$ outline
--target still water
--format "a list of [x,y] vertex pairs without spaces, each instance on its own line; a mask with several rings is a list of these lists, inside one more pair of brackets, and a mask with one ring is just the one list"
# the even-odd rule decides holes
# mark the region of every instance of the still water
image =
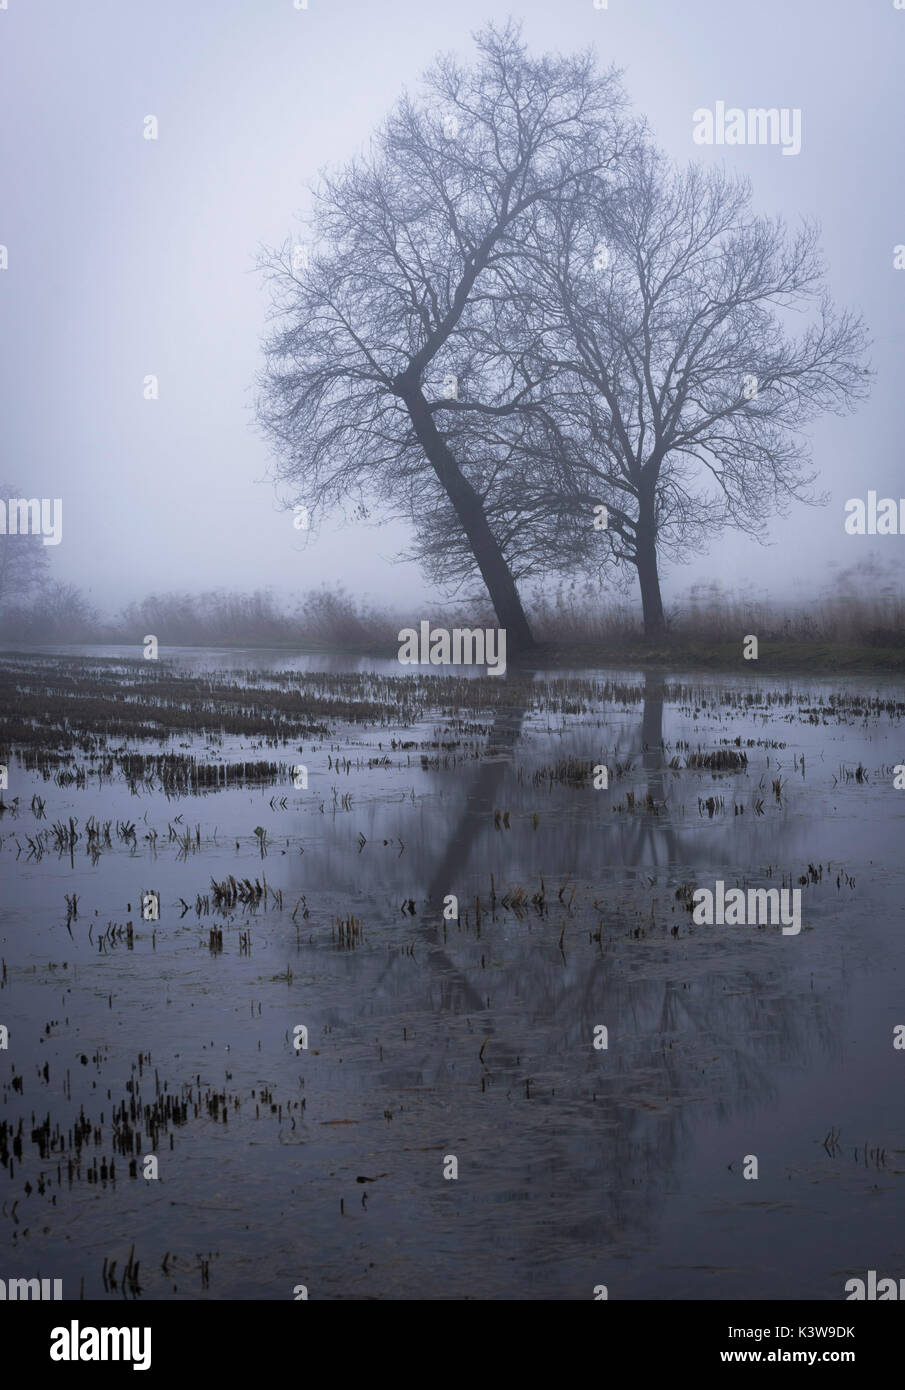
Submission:
[[[126,1297],[292,1299],[302,1284],[312,1298],[591,1298],[601,1284],[612,1298],[841,1299],[850,1276],[905,1275],[905,1053],[892,1045],[905,1016],[904,793],[894,789],[894,767],[905,759],[902,689],[874,682],[581,671],[502,680],[492,708],[451,709],[446,695],[399,723],[329,720],[329,735],[281,742],[202,728],[165,739],[116,738],[114,748],[233,764],[269,761],[274,772],[192,795],[96,769],[100,749],[47,762],[2,743],[10,775],[0,827],[0,1019],[10,1043],[0,1054],[0,1232],[11,1273],[63,1278],[65,1297],[118,1297],[131,1248],[140,1267]],[[399,665],[344,656],[161,651],[162,667],[247,684],[249,703],[294,672],[301,702],[310,682],[399,676]],[[802,928],[695,926],[681,893],[715,884],[800,887]],[[124,656],[113,649],[59,650],[53,666]],[[123,700],[143,703],[141,665],[122,678]],[[739,765],[720,771],[688,763],[728,749]],[[40,691],[40,670],[22,669],[20,688]],[[241,890],[217,899],[211,886],[232,876]],[[157,921],[141,915],[148,894],[160,901]],[[609,788],[594,788],[593,767],[607,767]],[[157,1159],[157,1179],[142,1176],[146,1157]],[[54,836],[72,818],[77,841]]]

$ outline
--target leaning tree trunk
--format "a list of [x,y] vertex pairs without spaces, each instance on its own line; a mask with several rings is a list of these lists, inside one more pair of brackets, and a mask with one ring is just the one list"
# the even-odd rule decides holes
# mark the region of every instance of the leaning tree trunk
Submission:
[[638,572],[641,593],[645,638],[656,639],[665,635],[666,627],[661,595],[657,563],[656,538],[656,526],[653,518],[639,514],[636,531],[635,561]]
[[508,647],[515,653],[530,650],[535,644],[516,584],[499,544],[487,520],[480,497],[461,471],[452,453],[438,431],[432,415],[420,390],[414,387],[401,393],[420,444],[450,500],[468,541],[483,579],[501,627],[506,630]]

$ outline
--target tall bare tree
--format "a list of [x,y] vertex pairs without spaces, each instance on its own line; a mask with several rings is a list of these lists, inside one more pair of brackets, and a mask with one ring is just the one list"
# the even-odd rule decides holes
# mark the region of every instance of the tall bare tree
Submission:
[[608,507],[610,552],[637,571],[646,633],[654,638],[665,629],[659,570],[662,557],[682,559],[727,525],[762,539],[766,517],[794,500],[818,501],[810,489],[816,477],[801,429],[823,410],[842,414],[866,393],[870,373],[861,363],[868,339],[858,316],[835,310],[823,285],[824,271],[815,227],[807,223],[791,234],[781,221],[753,215],[748,183],[694,166],[678,171],[647,143],[632,156],[632,170],[618,198],[593,177],[558,201],[543,245],[534,258],[533,315],[546,324],[547,376],[556,383],[553,427],[558,444],[585,479],[565,506]]
[[[258,415],[277,457],[277,476],[313,514],[339,503],[409,517],[416,527],[419,554],[443,571],[445,552],[467,555],[464,569],[479,573],[514,650],[533,642],[513,571],[511,449],[546,370],[528,342],[505,354],[499,348],[499,331],[512,332],[525,252],[542,205],[559,200],[594,174],[600,199],[621,166],[633,129],[625,119],[618,73],[599,73],[591,56],[529,58],[516,26],[477,34],[478,63],[467,69],[444,57],[427,74],[421,99],[403,98],[372,141],[370,152],[333,176],[324,176],[315,194],[306,257],[288,243],[262,258],[274,290],[275,328],[266,343]],[[522,571],[555,548],[548,543],[522,549]],[[536,507],[538,524],[553,513]]]

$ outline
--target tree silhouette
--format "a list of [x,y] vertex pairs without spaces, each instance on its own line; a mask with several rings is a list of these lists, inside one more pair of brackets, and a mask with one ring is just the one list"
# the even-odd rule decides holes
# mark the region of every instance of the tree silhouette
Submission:
[[[623,100],[616,73],[598,74],[592,56],[530,58],[512,24],[500,32],[491,27],[476,36],[479,60],[471,69],[442,58],[427,75],[421,100],[404,97],[375,136],[368,154],[320,182],[310,223],[310,253],[300,255],[289,242],[261,259],[274,291],[275,328],[265,345],[266,367],[261,380],[259,418],[276,454],[278,475],[315,517],[324,507],[351,502],[410,518],[421,541],[419,553],[442,571],[447,550],[453,570],[464,550],[469,572],[480,573],[513,651],[533,644],[513,572],[512,497],[530,506],[527,488],[515,489],[508,464],[545,370],[525,337],[513,344],[526,251],[540,207],[563,198],[593,173],[600,198],[633,136],[622,115]],[[540,524],[554,516],[545,502],[534,509]],[[549,544],[537,547],[538,562],[552,551]]]
[[658,568],[661,557],[682,558],[726,525],[762,538],[765,516],[794,500],[815,501],[809,489],[816,476],[800,429],[823,410],[842,414],[866,393],[869,372],[860,364],[867,340],[862,321],[851,312],[836,313],[825,289],[816,228],[806,223],[791,235],[781,220],[753,215],[748,183],[694,166],[678,171],[647,143],[632,155],[632,170],[618,197],[594,176],[558,201],[544,243],[533,259],[533,332],[541,333],[554,359],[545,368],[556,384],[549,421],[550,449],[561,450],[584,480],[565,504],[589,512],[594,503],[608,507],[610,552],[638,572],[646,635],[656,637],[665,627]]

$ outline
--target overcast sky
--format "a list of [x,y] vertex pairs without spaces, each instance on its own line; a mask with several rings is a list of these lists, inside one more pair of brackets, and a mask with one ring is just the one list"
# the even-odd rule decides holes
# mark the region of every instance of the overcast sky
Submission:
[[[725,163],[751,178],[758,211],[819,218],[833,296],[867,318],[876,375],[871,398],[853,417],[824,419],[812,430],[814,456],[832,503],[822,511],[798,506],[786,521],[765,520],[769,550],[729,533],[665,581],[666,600],[700,578],[785,596],[817,590],[832,572],[875,554],[900,566],[905,538],[845,536],[843,502],[868,490],[905,496],[901,458],[904,271],[893,270],[893,247],[905,241],[903,172],[905,14],[887,0],[612,0],[601,10],[590,0],[378,0],[309,0],[305,11],[288,0],[83,0],[10,0],[0,15],[0,150],[3,172],[0,242],[8,247],[9,269],[0,273],[0,393],[4,446],[0,474],[31,496],[64,498],[63,542],[50,552],[54,575],[84,586],[102,608],[168,588],[264,587],[285,595],[327,582],[407,607],[430,592],[416,567],[391,563],[406,539],[402,528],[328,525],[307,546],[273,493],[267,448],[253,426],[252,401],[268,296],[254,267],[258,247],[284,240],[319,168],[355,154],[405,85],[412,87],[438,50],[471,56],[470,34],[491,19],[521,18],[530,48],[570,51],[594,44],[602,62],[622,65],[627,92],[671,157]],[[792,158],[773,147],[700,148],[692,142],[692,112],[721,100],[732,106],[801,108],[802,151]],[[143,399],[144,377],[158,375],[160,400]],[[149,113],[160,123],[156,142],[142,136]]]

